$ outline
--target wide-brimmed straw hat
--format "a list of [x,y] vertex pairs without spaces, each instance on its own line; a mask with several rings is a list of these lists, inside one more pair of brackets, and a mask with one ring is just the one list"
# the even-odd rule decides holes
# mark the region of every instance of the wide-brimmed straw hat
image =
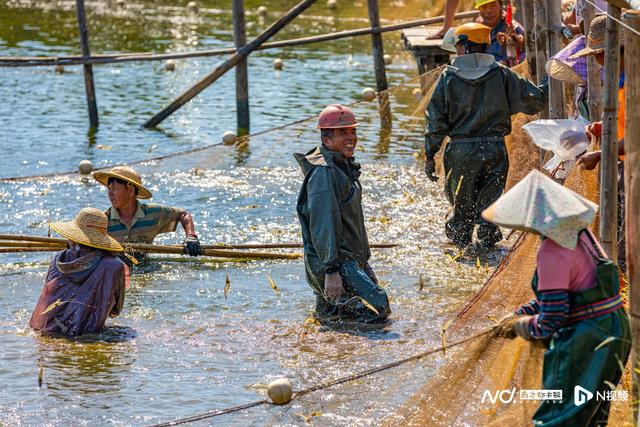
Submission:
[[90,247],[115,252],[119,252],[123,250],[122,246],[114,239],[107,234],[108,219],[105,213],[95,208],[83,208],[72,221],[51,223],[50,227],[56,232],[67,239]]
[[141,177],[133,168],[124,166],[117,166],[108,171],[102,171],[94,172],[93,176],[97,181],[106,186],[107,186],[109,178],[115,178],[126,182],[136,187],[138,190],[137,199],[150,199],[152,196],[151,192],[142,185]]
[[575,249],[580,231],[588,227],[594,219],[598,208],[596,204],[584,198],[567,188],[557,183],[537,170],[533,170],[527,176],[482,213],[484,219],[495,224],[509,228],[541,234],[568,249]]
[[[606,25],[607,19],[606,14],[598,14],[592,21],[589,29],[589,33],[587,36],[587,40],[586,47],[569,57],[569,59],[574,59],[585,56],[593,55],[599,53],[604,52],[605,46]],[[624,46],[624,37],[625,31],[622,31],[620,35],[620,46]]]
[[581,36],[573,41],[548,60],[545,66],[546,71],[549,76],[557,80],[580,85],[586,84],[587,80],[587,61],[586,57],[582,56],[575,58],[571,58],[575,53],[580,51],[586,47],[586,36]]

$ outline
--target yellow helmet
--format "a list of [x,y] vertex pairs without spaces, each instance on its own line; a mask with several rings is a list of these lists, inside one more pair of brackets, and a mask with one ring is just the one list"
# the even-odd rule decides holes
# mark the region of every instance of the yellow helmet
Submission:
[[486,4],[488,4],[495,1],[497,2],[500,0],[475,0],[475,9],[479,9],[482,6]]
[[454,31],[454,35],[458,40],[462,40],[465,35],[466,39],[474,43],[479,44],[491,44],[490,32],[491,34],[491,28],[482,24],[473,22],[471,23],[466,23],[460,26],[456,27]]

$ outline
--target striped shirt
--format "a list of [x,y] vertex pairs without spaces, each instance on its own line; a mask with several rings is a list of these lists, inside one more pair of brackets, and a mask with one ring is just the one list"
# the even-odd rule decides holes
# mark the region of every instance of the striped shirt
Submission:
[[108,226],[108,234],[120,243],[152,243],[154,239],[158,234],[171,232],[175,231],[184,210],[177,208],[155,204],[144,204],[137,202],[137,209],[131,224],[128,225],[123,222],[117,210],[112,207],[106,210],[105,213],[109,219]]

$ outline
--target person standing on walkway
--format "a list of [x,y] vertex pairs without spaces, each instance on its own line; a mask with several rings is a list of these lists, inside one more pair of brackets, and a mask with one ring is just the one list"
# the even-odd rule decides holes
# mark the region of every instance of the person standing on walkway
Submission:
[[447,237],[455,244],[461,247],[471,244],[475,224],[479,225],[477,235],[479,246],[488,250],[503,238],[498,227],[483,220],[479,214],[500,196],[504,190],[509,165],[504,139],[511,131],[511,115],[518,113],[535,114],[543,108],[547,95],[546,90],[519,76],[508,67],[498,64],[493,56],[486,53],[490,44],[490,27],[476,23],[468,23],[456,28],[443,42],[443,47],[458,54],[442,72],[426,110],[425,152],[426,156],[425,172],[431,181],[437,182],[435,155],[440,149],[445,137],[449,136],[450,140],[445,149],[443,160],[445,172],[445,193],[453,209],[452,216],[447,220],[445,228]]
[[316,296],[316,315],[321,319],[354,320],[367,323],[378,323],[384,321],[390,313],[389,300],[369,263],[370,253],[362,206],[362,187],[359,180],[361,166],[353,160],[357,141],[356,128],[358,124],[351,109],[338,104],[328,106],[320,113],[318,123],[322,144],[305,154],[293,154],[304,174],[304,179],[297,203],[297,212],[302,231],[306,277]]

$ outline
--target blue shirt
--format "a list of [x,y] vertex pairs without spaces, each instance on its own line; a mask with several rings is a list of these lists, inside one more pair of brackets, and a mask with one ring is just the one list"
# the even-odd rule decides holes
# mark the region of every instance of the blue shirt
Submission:
[[[496,26],[492,29],[490,34],[491,38],[491,44],[488,53],[494,56],[497,62],[506,63],[508,59],[506,47],[500,44],[497,38],[498,33],[502,32],[506,32],[507,28],[506,20],[503,17]],[[513,24],[516,34],[524,36],[525,32],[521,25],[514,20]],[[518,58],[518,62],[522,62],[525,58],[524,48],[520,53],[520,57]]]

